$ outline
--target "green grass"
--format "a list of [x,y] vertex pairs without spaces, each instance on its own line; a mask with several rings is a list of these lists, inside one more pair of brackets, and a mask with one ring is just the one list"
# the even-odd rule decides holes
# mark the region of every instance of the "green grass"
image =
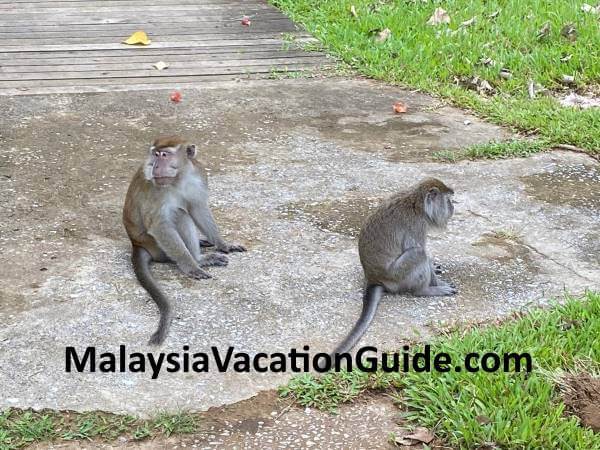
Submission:
[[534,141],[516,139],[508,141],[494,141],[487,143],[474,145],[461,150],[436,152],[433,156],[438,159],[452,162],[464,159],[499,159],[513,157],[525,157],[538,152],[542,151],[550,146],[548,142],[544,140],[532,140]]
[[[580,10],[585,0],[559,1],[529,0],[453,0],[444,1],[391,0],[270,0],[274,4],[316,36],[330,52],[366,76],[416,88],[448,99],[456,105],[467,108],[495,123],[538,134],[548,146],[560,144],[574,145],[596,154],[600,153],[600,112],[598,108],[579,110],[561,107],[553,96],[539,94],[533,99],[529,98],[528,87],[531,80],[554,94],[564,90],[563,75],[574,75],[577,90],[593,87],[597,93],[600,80],[600,35],[597,16]],[[482,95],[466,87],[464,81],[476,76],[490,83],[494,90],[492,94]],[[451,17],[450,25],[431,26],[426,23],[436,7],[443,7]],[[568,23],[574,23],[578,37],[574,42],[561,35],[561,29]],[[391,30],[391,37],[382,43],[375,42],[374,35],[385,27]],[[538,32],[547,21],[551,31],[546,38],[538,38]],[[506,80],[499,75],[502,68],[508,69],[513,76]],[[476,21],[470,27],[460,25],[474,16]],[[350,13],[351,5],[356,9],[357,17]],[[499,10],[497,17],[489,17]]]
[[98,412],[81,413],[52,411],[33,412],[14,409],[8,409],[0,413],[0,450],[18,449],[34,443],[54,441],[90,440],[113,441],[122,435],[131,440],[140,440],[162,435],[167,437],[173,434],[180,434],[197,432],[199,423],[196,416],[186,413],[170,414],[161,414],[150,420],[137,419],[131,416],[124,416]]
[[407,417],[416,425],[435,428],[436,434],[450,445],[462,448],[474,448],[486,442],[492,442],[502,449],[600,449],[600,436],[578,424],[578,419],[564,414],[564,406],[559,397],[555,380],[562,371],[574,371],[583,366],[593,373],[598,373],[600,366],[600,293],[587,293],[585,300],[569,299],[564,305],[548,310],[535,310],[514,320],[497,325],[463,331],[454,331],[438,338],[432,345],[432,352],[448,352],[454,361],[461,361],[468,352],[530,352],[534,365],[532,373],[473,373],[452,371],[445,373],[366,373],[358,371],[325,374],[321,379],[308,375],[297,377],[280,390],[281,395],[294,397],[300,404],[330,410],[334,409],[341,403],[353,400],[367,389],[386,389],[396,398],[400,406],[408,409]]

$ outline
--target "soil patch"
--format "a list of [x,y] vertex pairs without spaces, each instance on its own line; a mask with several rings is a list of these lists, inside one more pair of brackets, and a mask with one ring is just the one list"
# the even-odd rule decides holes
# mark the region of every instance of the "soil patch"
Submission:
[[588,374],[580,374],[571,376],[565,379],[566,387],[563,394],[563,400],[569,413],[578,417],[583,425],[590,428],[596,433],[600,433],[600,378],[594,377]]

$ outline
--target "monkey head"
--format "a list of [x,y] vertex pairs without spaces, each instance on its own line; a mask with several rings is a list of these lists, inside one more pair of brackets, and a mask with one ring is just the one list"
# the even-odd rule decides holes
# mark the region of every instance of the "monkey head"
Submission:
[[417,187],[423,200],[423,209],[427,222],[432,226],[436,228],[445,228],[449,220],[452,216],[454,212],[454,208],[452,198],[454,191],[439,180],[434,178],[429,178],[420,183]]
[[156,139],[149,149],[149,154],[144,167],[144,175],[147,180],[152,182],[156,185],[161,186],[171,185],[191,167],[191,160],[195,158],[197,150],[195,144],[188,144],[181,138],[168,136],[170,137],[160,137]]

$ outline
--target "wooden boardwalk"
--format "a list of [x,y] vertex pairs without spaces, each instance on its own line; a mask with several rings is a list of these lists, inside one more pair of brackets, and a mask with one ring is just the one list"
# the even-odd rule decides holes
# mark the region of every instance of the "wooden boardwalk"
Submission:
[[[204,82],[271,76],[275,72],[309,70],[325,64],[327,59],[322,54],[305,52],[287,43],[292,36],[297,43],[312,39],[300,30],[279,11],[260,0],[0,0],[0,95],[14,95],[71,92],[92,92],[197,86]],[[148,46],[129,46],[121,42],[137,30],[144,30],[153,42]],[[152,65],[160,60],[169,63],[169,69],[158,71]],[[245,26],[240,23],[244,15],[251,18],[251,26]]]

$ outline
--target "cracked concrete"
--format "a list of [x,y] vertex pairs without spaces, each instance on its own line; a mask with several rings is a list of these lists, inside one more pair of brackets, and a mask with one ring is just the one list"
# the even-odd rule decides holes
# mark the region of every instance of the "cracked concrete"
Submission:
[[[445,164],[433,159],[433,152],[508,137],[509,133],[423,95],[368,81],[327,79],[221,83],[185,92],[181,104],[169,103],[167,91],[1,98],[0,222],[0,407],[102,410],[146,416],[160,410],[202,410],[242,400],[286,382],[290,374],[164,373],[155,381],[147,374],[65,373],[65,346],[96,346],[99,351],[116,351],[121,343],[131,351],[148,351],[145,343],[157,324],[157,310],[134,280],[129,260],[130,248],[120,218],[125,191],[150,142],[158,133],[181,133],[199,145],[210,170],[211,204],[225,237],[248,246],[248,253],[231,255],[229,267],[209,269],[215,278],[199,282],[187,279],[171,265],[154,265],[154,273],[175,305],[176,317],[163,351],[180,351],[185,343],[195,352],[232,345],[249,353],[283,351],[309,344],[312,350],[329,350],[349,329],[360,311],[362,278],[356,247],[356,234],[364,217],[380,200],[426,176],[438,176],[456,189],[456,214],[445,233],[431,238],[431,251],[460,293],[450,298],[385,297],[373,325],[361,343],[392,349],[417,336],[424,340],[441,324],[498,317],[563,296],[564,290],[575,293],[599,287],[600,181],[598,162],[580,153],[554,152],[523,159]],[[400,99],[410,107],[406,115],[393,115],[392,104]]]

